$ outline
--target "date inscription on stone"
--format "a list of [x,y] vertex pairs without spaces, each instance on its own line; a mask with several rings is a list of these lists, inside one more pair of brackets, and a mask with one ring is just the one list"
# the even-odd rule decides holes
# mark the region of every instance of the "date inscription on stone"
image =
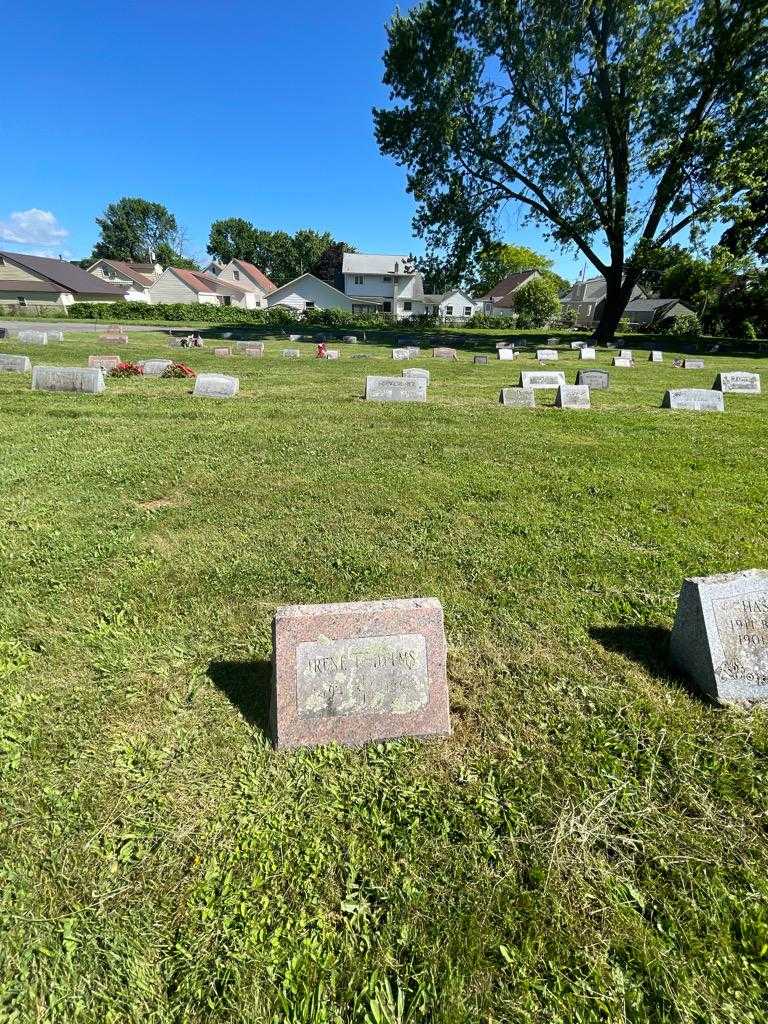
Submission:
[[426,642],[421,634],[400,634],[398,635],[298,643],[297,648],[297,705],[299,717],[307,719],[377,714],[401,715],[413,713],[426,706],[429,699]]
[[722,650],[722,663],[714,666],[716,676],[721,679],[743,680],[754,685],[768,686],[768,592],[762,589],[734,597],[722,598],[713,601],[714,618]]

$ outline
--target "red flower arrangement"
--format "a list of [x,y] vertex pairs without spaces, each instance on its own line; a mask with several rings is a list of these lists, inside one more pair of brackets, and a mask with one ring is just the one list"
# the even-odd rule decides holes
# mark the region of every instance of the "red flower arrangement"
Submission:
[[166,378],[196,378],[196,372],[187,365],[182,363],[173,363],[162,372],[161,377]]
[[143,368],[134,362],[127,361],[118,363],[111,371],[110,375],[114,377],[128,377],[140,375],[143,375]]

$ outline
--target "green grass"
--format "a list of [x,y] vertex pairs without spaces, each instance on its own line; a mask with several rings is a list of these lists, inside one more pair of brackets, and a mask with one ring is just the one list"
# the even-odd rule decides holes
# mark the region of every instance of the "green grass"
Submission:
[[[667,386],[710,386],[719,369],[768,370],[762,360],[706,357],[705,371],[677,371],[667,363],[613,371],[610,391],[594,392],[591,412],[502,409],[497,392],[533,360],[484,366],[419,359],[433,374],[426,406],[361,402],[365,373],[401,372],[383,348],[343,346],[339,363],[280,359],[277,340],[262,359],[216,359],[209,350],[179,354],[197,369],[237,373],[242,391],[233,401],[192,400],[185,380],[113,380],[101,397],[31,393],[28,376],[0,376],[0,1022],[175,1024],[248,1021],[293,1024],[438,1024],[522,1022],[762,1022],[768,1019],[768,733],[765,712],[722,711],[703,703],[669,670],[665,650],[682,577],[767,565],[768,397],[726,396],[727,414],[674,413],[657,408]],[[446,741],[274,753],[264,732],[273,609],[281,603],[435,595],[445,607],[453,736]],[[83,363],[101,347],[85,333],[44,349],[1,342],[2,351],[26,351],[37,362]],[[119,351],[135,358],[170,352],[161,336],[140,335]],[[578,359],[563,351],[560,366],[572,382]]]

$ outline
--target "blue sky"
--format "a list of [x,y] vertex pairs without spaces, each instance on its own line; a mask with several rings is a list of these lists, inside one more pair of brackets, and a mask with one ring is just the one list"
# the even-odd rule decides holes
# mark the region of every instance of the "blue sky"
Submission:
[[[94,219],[109,202],[129,194],[166,204],[186,231],[190,253],[204,257],[210,222],[223,217],[241,216],[266,229],[314,227],[369,252],[423,252],[423,244],[412,235],[413,202],[405,191],[405,172],[379,153],[373,135],[371,108],[388,100],[381,81],[386,22],[395,7],[391,0],[336,0],[331,4],[297,0],[268,4],[229,0],[212,2],[160,0],[107,4],[70,0],[64,4],[31,1],[17,6],[3,25],[3,102],[0,111],[0,243],[9,249],[81,258],[89,254],[98,232]],[[545,244],[536,228],[519,226],[523,216],[512,210],[506,240],[522,242],[554,257],[558,271],[574,279],[584,262]]]

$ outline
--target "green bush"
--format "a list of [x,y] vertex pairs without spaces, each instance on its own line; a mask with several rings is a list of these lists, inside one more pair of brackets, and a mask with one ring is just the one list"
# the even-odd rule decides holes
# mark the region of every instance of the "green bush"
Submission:
[[518,320],[517,314],[513,313],[502,316],[495,316],[482,313],[476,313],[468,322],[466,326],[470,328],[479,328],[514,329]]
[[695,338],[700,336],[702,332],[701,323],[699,317],[695,313],[691,313],[672,319],[669,323],[662,325],[662,333],[677,337],[682,337]]
[[296,321],[297,316],[283,307],[268,309],[247,309],[209,304],[155,304],[120,301],[112,303],[100,303],[78,302],[69,307],[70,316],[77,319],[93,319],[111,322],[121,322],[127,320],[141,320],[150,322],[187,321],[205,323],[276,325],[288,324]]
[[556,286],[550,281],[542,277],[538,277],[531,280],[514,294],[514,309],[517,316],[517,326],[526,330],[545,326],[561,314],[561,306]]

